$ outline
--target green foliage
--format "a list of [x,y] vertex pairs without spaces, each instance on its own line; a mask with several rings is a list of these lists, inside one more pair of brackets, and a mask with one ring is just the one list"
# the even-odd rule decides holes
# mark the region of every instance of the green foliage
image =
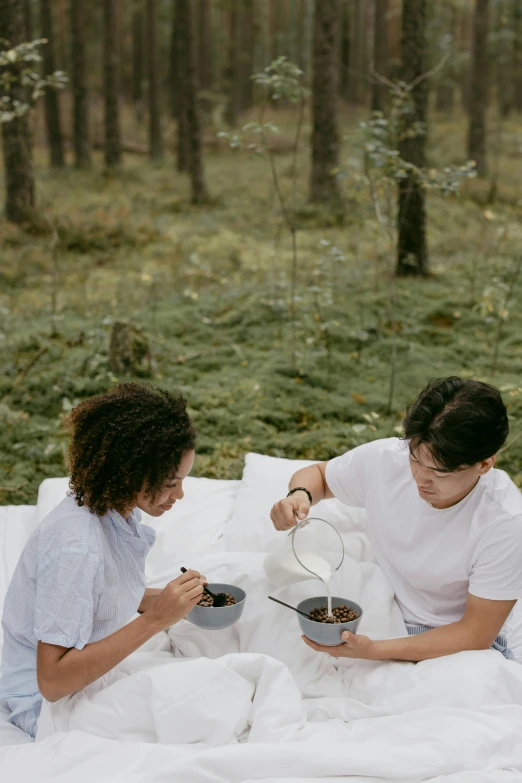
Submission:
[[[11,48],[0,51],[0,124],[9,122],[18,117],[25,115],[42,95],[46,88],[61,89],[67,84],[68,79],[62,71],[56,71],[43,78],[36,69],[42,60],[39,50],[40,46],[47,43],[46,39],[39,39],[29,42],[25,42]],[[25,100],[21,101],[11,94],[15,86],[22,86],[25,91]]]
[[286,101],[292,104],[303,103],[308,93],[307,89],[301,83],[305,73],[296,65],[288,61],[285,56],[281,56],[275,60],[260,73],[253,74],[251,78],[256,84],[264,89],[264,100],[261,105],[258,120],[244,124],[240,133],[225,131],[219,131],[217,135],[221,138],[227,139],[231,149],[243,149],[260,153],[267,151],[267,134],[279,134],[279,127],[273,122],[264,120],[269,101]]
[[411,86],[403,82],[390,83],[391,105],[389,115],[385,117],[381,112],[374,112],[369,120],[360,123],[361,135],[360,143],[369,164],[375,170],[380,178],[385,178],[398,182],[405,179],[412,173],[425,189],[435,190],[443,195],[456,193],[462,180],[476,176],[475,162],[470,161],[458,166],[445,166],[439,169],[419,167],[401,157],[399,149],[402,142],[409,138],[413,138],[426,134],[426,125],[420,122],[408,123],[408,118],[414,111]]
[[264,88],[268,97],[274,101],[284,100],[294,103],[299,103],[303,98],[305,94],[305,89],[301,84],[304,73],[298,66],[281,56],[275,60],[261,72],[252,75],[252,80],[258,85]]
[[[388,252],[386,235],[375,230],[375,214],[367,184],[350,180],[350,206],[345,225],[310,222],[299,233],[299,262],[296,290],[296,370],[292,370],[288,295],[292,250],[263,156],[227,151],[207,157],[206,166],[218,201],[202,210],[191,206],[186,179],[130,156],[126,175],[101,181],[96,171],[71,174],[37,168],[49,214],[60,234],[54,273],[49,238],[3,224],[0,233],[0,484],[0,503],[34,503],[39,483],[47,476],[66,475],[61,417],[81,400],[131,376],[113,374],[108,350],[112,325],[127,319],[148,337],[152,356],[152,383],[184,392],[200,433],[195,474],[226,478],[239,478],[247,450],[298,458],[326,459],[372,438],[398,435],[405,406],[430,378],[455,374],[492,381],[500,387],[509,410],[513,440],[522,430],[522,317],[520,280],[507,297],[521,245],[519,203],[499,200],[494,212],[477,204],[468,180],[450,200],[433,191],[430,201],[429,238],[433,276],[426,280],[397,280],[397,306],[392,325],[385,257]],[[433,168],[440,169],[464,159],[464,137],[459,125],[443,123],[433,129]],[[522,156],[507,148],[501,158],[500,189],[516,190],[522,173]],[[310,153],[304,144],[297,159],[296,213],[305,212]],[[499,465],[522,483],[522,438],[500,455]],[[386,412],[392,339],[397,343],[397,385],[393,410]],[[286,199],[293,193],[292,155],[280,158],[281,188]],[[353,152],[360,131],[344,120],[344,160]],[[280,109],[276,124],[288,138],[295,127],[295,109],[288,115]],[[506,300],[509,316],[503,319],[496,373],[490,373],[498,325]],[[507,133],[516,134],[516,123],[508,124]]]

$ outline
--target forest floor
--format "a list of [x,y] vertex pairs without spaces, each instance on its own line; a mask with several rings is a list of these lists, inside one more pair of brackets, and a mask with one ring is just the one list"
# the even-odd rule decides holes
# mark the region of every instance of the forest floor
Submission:
[[[53,251],[53,234],[31,233],[3,222],[0,230],[0,504],[35,503],[38,485],[45,477],[65,475],[66,438],[61,429],[62,415],[84,398],[129,378],[114,376],[108,364],[110,325],[125,318],[143,330],[150,342],[153,359],[152,377],[139,379],[185,393],[200,434],[194,474],[238,479],[247,450],[294,458],[327,459],[365,441],[399,434],[405,408],[430,378],[457,374],[495,383],[502,390],[511,418],[511,436],[499,462],[522,487],[522,272],[507,303],[507,294],[522,247],[522,123],[521,119],[503,127],[496,201],[487,204],[488,183],[469,179],[456,197],[428,194],[430,278],[398,280],[396,315],[391,307],[390,250],[376,220],[367,186],[362,177],[356,124],[346,122],[342,157],[347,211],[343,217],[307,205],[309,162],[307,126],[297,165],[298,261],[294,329],[289,311],[291,243],[279,209],[266,157],[249,152],[217,149],[205,151],[206,178],[213,203],[198,208],[190,204],[187,178],[176,172],[172,155],[159,167],[142,157],[127,155],[124,170],[118,176],[104,176],[100,157],[91,172],[49,171],[41,151],[37,155],[38,197],[44,215],[58,232],[59,241]],[[430,165],[464,164],[464,118],[434,124],[430,137]],[[290,195],[293,185],[289,145],[275,158],[284,192]],[[394,394],[389,407],[393,323],[396,328],[397,367]],[[281,112],[282,140],[290,141],[292,117]]]

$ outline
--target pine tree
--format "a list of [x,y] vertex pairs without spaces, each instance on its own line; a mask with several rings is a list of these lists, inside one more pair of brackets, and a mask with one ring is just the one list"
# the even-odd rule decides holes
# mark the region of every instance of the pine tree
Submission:
[[[387,77],[388,73],[388,60],[389,56],[388,45],[388,0],[375,0],[374,9],[374,70],[378,76]],[[376,77],[372,86],[372,111],[379,111],[383,112],[386,104],[387,88]]]
[[156,5],[155,0],[147,0],[146,6],[147,16],[147,49],[148,71],[148,92],[149,114],[149,146],[151,159],[158,160],[163,157],[163,146],[161,126],[161,117],[159,95],[159,85],[157,56],[156,9]]
[[311,200],[317,202],[340,201],[339,183],[332,171],[339,163],[339,143],[336,107],[338,84],[337,40],[336,35],[340,22],[340,5],[338,0],[322,0],[315,4],[314,28],[312,109],[313,113],[312,148]]
[[199,0],[197,8],[198,36],[198,81],[200,89],[205,90],[211,90],[213,82],[212,39],[212,7],[211,0]]
[[28,41],[33,40],[33,18],[31,0],[23,0],[24,12],[24,39]]
[[[47,135],[50,153],[50,162],[53,167],[61,167],[65,166],[63,139],[61,129],[59,99],[57,91],[53,89],[47,89],[44,96],[45,116]],[[52,73],[56,70],[55,65],[55,38],[54,33],[51,0],[40,0],[40,12],[42,37],[48,40],[43,49],[43,65],[44,73]]]
[[132,21],[132,98],[137,108],[141,106],[143,98],[144,64],[144,37],[143,32],[144,28],[143,15],[142,10],[136,9],[133,14]]
[[[34,213],[35,191],[31,152],[31,138],[27,113],[1,125],[2,129],[6,194],[5,213],[8,220],[17,223],[23,223],[31,219]],[[23,0],[0,0],[0,46],[4,46],[6,41],[11,48],[26,40],[26,25]],[[25,102],[25,89],[15,80],[21,68],[20,64],[15,63],[11,66],[14,78],[9,96],[21,103]]]
[[513,106],[516,112],[522,112],[522,4],[517,0],[514,7],[513,22],[513,32],[514,36],[513,53],[513,65],[512,69],[513,79]]
[[[416,123],[424,124],[426,120],[427,100],[428,94],[427,81],[423,76],[427,70],[425,65],[426,47],[425,29],[426,25],[426,0],[403,0],[402,27],[402,81],[408,84],[415,84],[411,92],[412,100],[412,111],[406,114],[405,123],[399,149],[402,158],[420,168],[425,166],[425,133],[414,130]],[[398,252],[397,275],[402,276],[410,275],[423,276],[428,275],[428,261],[426,235],[426,217],[425,192],[415,173],[410,171],[405,179],[401,180],[399,186],[398,233]]]
[[241,33],[240,26],[240,0],[230,0],[230,11],[229,18],[230,22],[229,39],[229,54],[226,72],[226,81],[228,85],[228,98],[225,116],[225,120],[230,127],[237,127],[237,119],[241,109],[241,85],[239,77],[239,58],[240,54],[239,50]]
[[89,137],[88,95],[86,77],[86,53],[85,36],[86,32],[85,17],[85,0],[70,0],[71,42],[71,80],[73,96],[73,142],[75,157],[75,166],[79,168],[88,168],[91,164],[91,159]]
[[340,56],[340,95],[348,102],[350,95],[349,89],[350,75],[351,22],[351,4],[350,0],[343,0],[342,4],[341,33],[341,40],[340,45],[341,49]]
[[108,168],[118,167],[121,163],[121,141],[119,99],[119,83],[118,60],[117,35],[116,0],[103,0],[104,24],[104,88],[105,110],[105,163]]
[[488,83],[487,45],[489,21],[489,0],[476,0],[474,18],[472,64],[469,103],[468,150],[468,157],[476,162],[479,176],[485,176],[487,172],[485,111],[487,105]]
[[180,88],[179,122],[184,124],[187,132],[188,152],[188,167],[191,179],[192,191],[192,202],[196,204],[204,202],[208,199],[204,178],[202,162],[199,111],[197,103],[197,89],[193,32],[192,16],[190,4],[190,0],[177,0],[178,52],[178,59]]
[[366,35],[367,31],[366,22],[366,0],[352,0],[350,23],[350,32],[351,38],[350,43],[349,58],[348,99],[350,103],[359,104],[364,104],[366,99],[366,68],[367,48]]

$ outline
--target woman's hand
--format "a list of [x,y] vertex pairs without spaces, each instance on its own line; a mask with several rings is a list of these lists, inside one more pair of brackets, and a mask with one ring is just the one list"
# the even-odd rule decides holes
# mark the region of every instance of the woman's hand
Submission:
[[310,502],[307,493],[298,490],[290,496],[276,502],[272,508],[270,516],[276,530],[282,531],[287,530],[295,526],[298,521],[302,521],[308,516],[310,509]]
[[160,624],[162,629],[169,627],[185,617],[198,602],[203,592],[203,584],[207,583],[206,578],[196,571],[188,570],[178,578],[168,583],[156,598],[154,604],[147,613],[151,620]]
[[334,657],[343,657],[359,659],[374,660],[373,653],[373,648],[374,642],[367,636],[354,634],[345,630],[342,634],[343,644],[335,646],[325,646],[317,644],[304,636],[301,637],[307,645],[316,651],[326,653]]

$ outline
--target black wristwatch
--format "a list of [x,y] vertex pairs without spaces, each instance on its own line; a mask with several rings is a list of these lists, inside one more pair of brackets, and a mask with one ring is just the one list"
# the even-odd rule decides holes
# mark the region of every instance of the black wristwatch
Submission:
[[297,491],[304,491],[307,495],[309,499],[310,505],[312,505],[312,496],[310,492],[307,488],[301,487],[297,487],[292,489],[288,492],[287,497],[289,497],[294,493]]

